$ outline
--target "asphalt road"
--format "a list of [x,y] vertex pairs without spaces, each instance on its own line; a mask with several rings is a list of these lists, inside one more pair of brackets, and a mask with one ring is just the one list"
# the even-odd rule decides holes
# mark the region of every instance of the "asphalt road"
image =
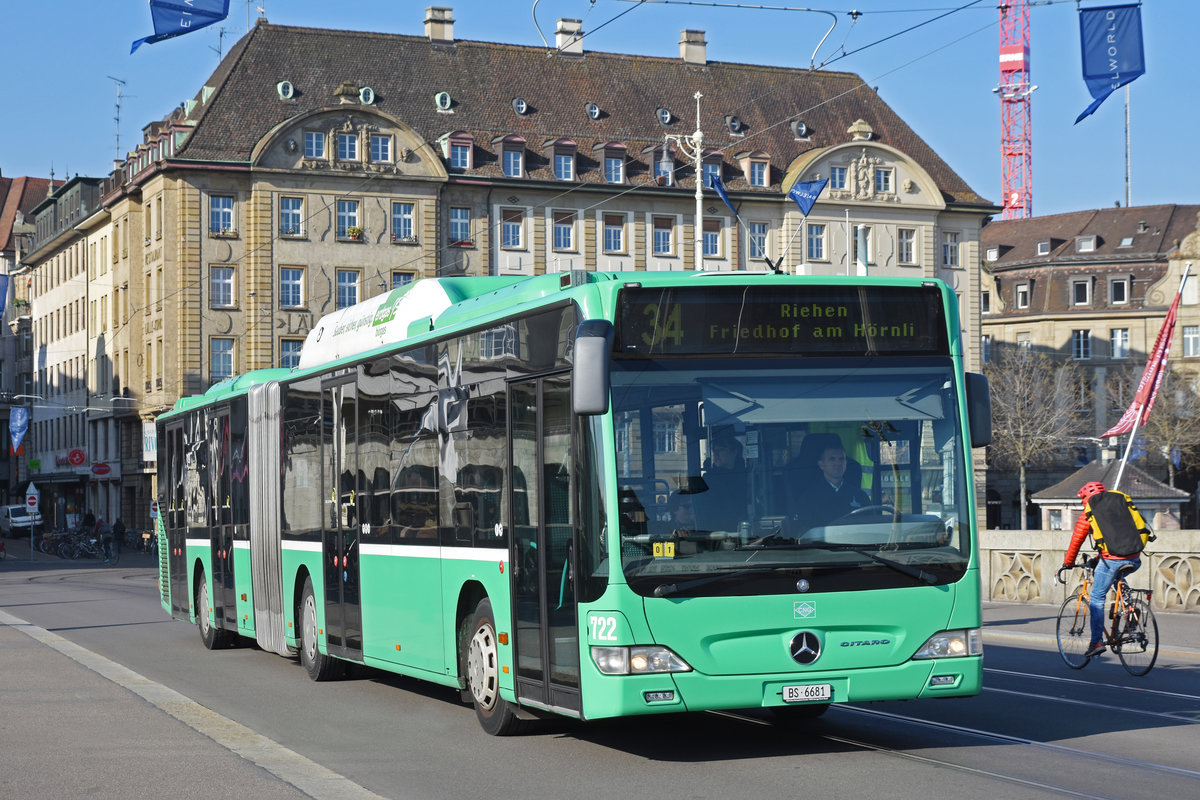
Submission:
[[1131,678],[1110,655],[1077,672],[1065,668],[1045,631],[1054,610],[1043,606],[990,606],[985,613],[985,691],[976,698],[836,707],[803,729],[779,727],[758,712],[638,718],[582,724],[564,720],[516,738],[494,739],[480,731],[472,711],[449,689],[364,669],[344,681],[314,685],[296,662],[246,646],[218,652],[205,651],[194,627],[168,618],[158,606],[154,565],[147,555],[127,556],[116,569],[89,562],[25,561],[10,554],[0,571],[0,796],[31,799],[68,797],[341,798],[563,798],[607,796],[740,797],[1076,797],[1200,797],[1200,623],[1189,614],[1163,619],[1164,651],[1147,677]]

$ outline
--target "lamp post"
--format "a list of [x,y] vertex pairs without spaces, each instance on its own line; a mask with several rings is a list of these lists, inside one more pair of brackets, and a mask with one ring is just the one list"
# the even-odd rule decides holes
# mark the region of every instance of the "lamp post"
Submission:
[[700,101],[703,96],[698,90],[694,95],[696,103],[696,129],[692,135],[668,134],[664,137],[663,161],[666,161],[670,143],[674,142],[682,154],[693,161],[695,172],[695,215],[693,248],[694,246],[694,270],[701,270],[703,265],[703,230],[702,213],[703,191],[703,145],[704,137],[700,125]]

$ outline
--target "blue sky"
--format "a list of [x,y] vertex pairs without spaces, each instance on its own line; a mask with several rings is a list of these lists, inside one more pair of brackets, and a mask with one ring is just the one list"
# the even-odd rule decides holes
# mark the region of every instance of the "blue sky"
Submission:
[[[710,60],[806,67],[834,17],[837,25],[817,54],[817,63],[849,51],[827,68],[860,74],[980,194],[996,203],[1000,196],[1000,109],[992,90],[999,82],[996,0],[948,14],[971,0],[755,0],[747,5],[823,8],[834,14],[614,0],[356,0],[352,3],[315,0],[232,0],[223,47],[227,51],[263,7],[271,23],[421,35],[426,5],[452,6],[456,38],[541,45],[538,29],[552,43],[556,18],[583,18],[584,49],[677,57],[681,29],[705,29]],[[140,142],[142,128],[194,94],[218,63],[218,25],[128,53],[132,40],[152,34],[150,11],[145,0],[0,0],[0,71],[8,88],[0,134],[0,171],[5,176],[106,175],[117,152],[116,78],[125,81],[120,111],[120,148],[123,153]],[[1033,107],[1033,209],[1037,216],[1107,206],[1125,199],[1124,91],[1111,97],[1095,115],[1074,126],[1074,119],[1091,100],[1081,76],[1076,0],[1031,0]],[[1200,65],[1195,53],[1200,20],[1199,0],[1142,0],[1147,73],[1132,84],[1132,204],[1200,204],[1200,102]],[[876,45],[871,44],[941,15],[941,19]],[[854,21],[847,12],[853,7],[863,13]]]

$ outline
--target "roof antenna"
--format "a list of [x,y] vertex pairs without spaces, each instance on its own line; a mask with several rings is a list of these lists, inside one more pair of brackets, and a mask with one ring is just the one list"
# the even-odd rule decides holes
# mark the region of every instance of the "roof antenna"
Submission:
[[540,0],[534,0],[531,11],[531,13],[533,20],[534,26],[543,42],[544,46],[548,48],[549,44],[544,35],[541,31],[536,19],[536,8]]
[[116,93],[115,114],[114,119],[116,127],[115,135],[116,143],[116,151],[115,160],[122,160],[120,141],[120,125],[121,105],[123,97],[134,97],[123,94],[123,88],[127,82],[112,76],[105,76],[116,83]]

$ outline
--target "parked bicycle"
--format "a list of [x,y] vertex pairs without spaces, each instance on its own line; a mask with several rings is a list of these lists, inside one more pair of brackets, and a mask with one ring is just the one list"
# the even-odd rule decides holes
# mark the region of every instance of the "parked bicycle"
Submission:
[[[1123,666],[1131,675],[1142,676],[1148,673],[1156,661],[1158,650],[1158,628],[1151,606],[1152,590],[1132,589],[1126,581],[1127,570],[1122,569],[1114,585],[1115,597],[1110,606],[1104,642],[1119,658]],[[1072,566],[1084,569],[1083,584],[1062,603],[1057,622],[1057,639],[1059,651],[1065,663],[1073,669],[1082,669],[1092,658],[1086,654],[1090,643],[1089,598],[1095,564],[1095,559]],[[1060,571],[1059,581],[1066,583]]]

